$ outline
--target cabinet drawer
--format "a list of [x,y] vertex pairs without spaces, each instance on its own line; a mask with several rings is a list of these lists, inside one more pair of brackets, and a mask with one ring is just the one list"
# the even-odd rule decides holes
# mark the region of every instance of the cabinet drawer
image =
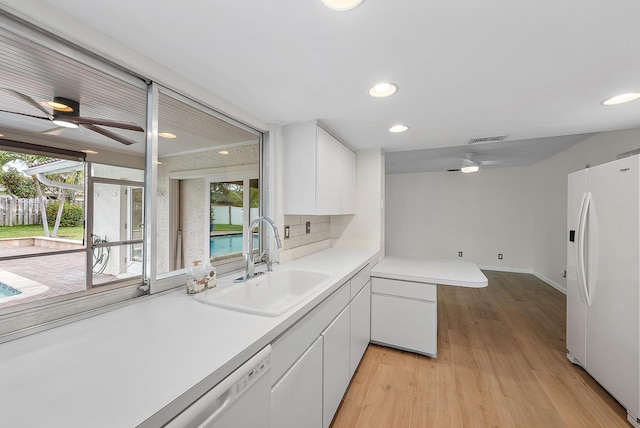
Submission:
[[272,344],[272,367],[271,372],[273,385],[317,338],[322,332],[343,309],[349,304],[350,298],[350,288],[348,282],[335,292],[294,325]]
[[351,299],[353,299],[365,285],[369,281],[370,277],[370,269],[371,269],[370,265],[366,265],[363,269],[358,272],[351,280]]
[[372,295],[371,304],[371,341],[374,342],[433,356],[436,356],[437,340],[437,307],[435,302],[424,301],[380,295]]
[[405,281],[374,277],[372,279],[372,292],[375,293],[430,301],[437,301],[437,286],[433,284]]

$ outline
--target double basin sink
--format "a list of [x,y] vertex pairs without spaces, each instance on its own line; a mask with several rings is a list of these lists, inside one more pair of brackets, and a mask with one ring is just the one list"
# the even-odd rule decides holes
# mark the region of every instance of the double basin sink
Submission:
[[268,272],[240,283],[233,283],[220,280],[218,287],[195,295],[195,299],[204,303],[241,312],[265,316],[279,316],[305,300],[326,285],[333,276],[325,272],[297,269],[292,268]]

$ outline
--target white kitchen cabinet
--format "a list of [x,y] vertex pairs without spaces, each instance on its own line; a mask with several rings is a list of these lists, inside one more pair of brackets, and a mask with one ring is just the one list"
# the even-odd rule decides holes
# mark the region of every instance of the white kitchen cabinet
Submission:
[[323,346],[322,337],[318,337],[315,341],[272,388],[271,395],[271,426],[279,428],[298,428],[302,427],[315,428],[322,428],[323,410],[322,406],[323,394]]
[[371,320],[370,316],[371,304],[371,286],[369,281],[358,293],[353,299],[350,306],[351,326],[350,368],[350,377],[352,377],[370,341],[370,330]]
[[323,376],[323,428],[328,428],[337,410],[350,381],[350,314],[349,307],[346,307],[322,334],[323,340],[324,367]]
[[436,284],[430,284],[372,277],[371,315],[371,341],[377,343],[432,356],[436,356],[437,348],[437,288]]
[[300,215],[326,215],[355,214],[356,206],[356,155],[348,148],[315,122],[286,127],[283,132],[284,139],[283,210],[285,214]]

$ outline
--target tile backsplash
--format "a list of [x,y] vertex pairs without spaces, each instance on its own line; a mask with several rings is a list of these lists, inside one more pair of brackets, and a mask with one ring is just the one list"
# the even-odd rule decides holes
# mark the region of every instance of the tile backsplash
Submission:
[[[330,239],[330,216],[317,216],[295,215],[285,215],[284,220],[285,228],[289,226],[289,239],[283,239],[283,249],[286,250],[314,243],[325,240]],[[306,234],[306,222],[310,222],[310,233]],[[285,233],[281,232],[281,237],[284,238]]]

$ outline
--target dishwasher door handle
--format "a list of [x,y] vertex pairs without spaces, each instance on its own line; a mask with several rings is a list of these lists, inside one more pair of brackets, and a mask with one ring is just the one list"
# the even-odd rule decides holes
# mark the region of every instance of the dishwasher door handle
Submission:
[[211,423],[215,422],[215,421],[234,400],[232,396],[231,391],[227,390],[222,396],[218,397],[216,401],[222,401],[222,403],[216,406],[216,410],[204,421],[197,428],[205,428],[209,427]]

